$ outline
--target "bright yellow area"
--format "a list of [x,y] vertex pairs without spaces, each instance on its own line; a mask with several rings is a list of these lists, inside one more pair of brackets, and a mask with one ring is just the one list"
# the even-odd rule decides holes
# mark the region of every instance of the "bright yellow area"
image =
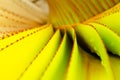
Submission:
[[57,31],[56,32],[48,43],[44,48],[39,54],[38,56],[34,61],[29,67],[24,74],[20,79],[21,80],[38,80],[41,76],[45,70],[48,66],[53,57],[54,57],[55,53],[56,53],[61,41],[61,35],[59,30]]
[[12,45],[0,52],[0,76],[1,74],[0,80],[16,80],[19,76],[20,78],[21,73],[23,73],[24,72],[26,67],[28,67],[28,66],[31,62],[32,60],[33,62],[34,58],[45,45],[53,34],[54,32],[52,27],[50,26],[48,27],[47,27],[33,34],[28,37],[24,38],[26,39],[21,40],[18,42]]
[[39,79],[44,80],[63,80],[64,78],[64,77],[67,67],[70,55],[72,46],[70,42],[69,41],[68,37],[65,33],[64,36],[64,37],[60,46],[56,54],[52,60],[49,66],[44,73],[44,75]]

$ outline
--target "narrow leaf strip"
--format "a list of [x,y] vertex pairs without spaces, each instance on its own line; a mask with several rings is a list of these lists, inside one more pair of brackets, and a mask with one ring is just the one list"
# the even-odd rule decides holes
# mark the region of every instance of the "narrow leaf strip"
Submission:
[[26,79],[33,80],[38,80],[39,78],[45,70],[51,61],[57,50],[59,46],[61,39],[60,31],[58,29],[56,32],[48,43],[40,53],[37,57],[28,68],[24,73],[22,77],[21,76],[20,80],[28,80]]
[[50,64],[46,70],[44,74],[41,78],[41,80],[63,80],[64,78],[65,73],[68,63],[70,56],[70,55],[72,48],[72,44],[70,42],[68,37],[66,33],[65,32],[64,37],[59,49],[58,50],[58,51]]
[[76,35],[74,31],[74,29],[72,29],[74,33],[74,40],[73,38],[74,42],[73,47],[70,60],[69,63],[68,70],[66,76],[66,80],[86,80],[85,77],[86,79],[84,72],[82,59],[82,55],[81,57],[82,54],[79,53],[81,53],[78,47],[77,40],[76,39]]
[[33,33],[39,31],[37,30],[42,30],[43,29],[44,31],[45,27],[52,26],[50,25],[45,25],[45,26],[32,29],[25,31],[22,32],[14,35],[14,36],[9,37],[2,40],[0,40],[0,49],[6,47],[6,45],[10,45],[10,44],[15,42],[21,38],[23,37],[27,37],[27,36],[32,34]]

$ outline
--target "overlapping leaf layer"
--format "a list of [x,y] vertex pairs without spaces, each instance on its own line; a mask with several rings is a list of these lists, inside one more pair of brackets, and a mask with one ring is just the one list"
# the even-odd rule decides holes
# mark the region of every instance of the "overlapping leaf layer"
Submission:
[[49,19],[46,24],[45,22],[47,19],[47,13],[42,9],[34,4],[39,4],[34,1],[32,3],[27,0],[0,0],[0,80],[120,80],[120,75],[119,77],[120,71],[120,5],[119,0],[64,0],[58,1],[60,0],[47,0],[50,7],[50,12]]

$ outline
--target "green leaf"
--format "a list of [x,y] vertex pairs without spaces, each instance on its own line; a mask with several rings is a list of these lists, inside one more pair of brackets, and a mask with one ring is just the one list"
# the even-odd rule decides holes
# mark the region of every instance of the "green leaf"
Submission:
[[111,67],[109,60],[109,58],[104,45],[99,35],[93,27],[87,25],[81,24],[77,24],[75,27],[76,33],[77,31],[78,39],[81,38],[82,38],[87,45],[89,49],[93,52],[94,52],[99,56],[100,56],[103,67],[104,66],[109,77],[109,80],[114,80],[114,79]]
[[120,6],[120,3],[118,4],[112,8],[101,14],[95,17],[95,19],[93,19],[93,23],[95,21],[99,23],[104,25],[109,28],[115,32],[119,35],[120,35],[120,27],[119,29],[120,25],[120,21],[119,23],[120,15],[120,11],[118,7]]
[[97,23],[89,23],[94,26],[100,35],[104,43],[108,50],[114,54],[116,54],[120,56],[120,37],[114,32],[105,26]]

